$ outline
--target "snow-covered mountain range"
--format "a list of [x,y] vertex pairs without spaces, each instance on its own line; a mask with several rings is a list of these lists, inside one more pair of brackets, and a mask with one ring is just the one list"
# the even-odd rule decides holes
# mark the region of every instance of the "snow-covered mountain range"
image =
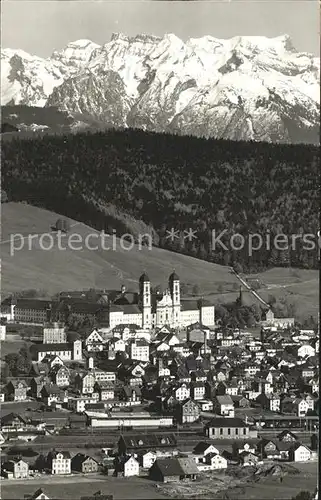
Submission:
[[163,131],[220,138],[291,142],[317,142],[319,131],[320,60],[311,54],[297,52],[286,34],[275,38],[239,36],[224,40],[208,36],[184,42],[173,34],[168,34],[163,37],[144,35],[129,37],[123,34],[114,34],[109,42],[101,46],[89,40],[79,40],[71,43],[61,51],[56,51],[47,59],[31,55],[21,50],[3,49],[1,53],[1,105],[21,104],[40,107],[55,106],[72,115],[82,113],[102,122],[109,126],[138,127],[146,130]]

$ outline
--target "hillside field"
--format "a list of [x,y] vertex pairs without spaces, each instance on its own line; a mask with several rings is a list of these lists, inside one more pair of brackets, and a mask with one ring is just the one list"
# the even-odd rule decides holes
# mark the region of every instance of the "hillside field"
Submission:
[[[77,290],[88,289],[92,287],[103,288],[119,288],[123,282],[130,289],[137,290],[139,276],[146,270],[154,286],[159,284],[165,287],[169,276],[174,268],[183,282],[192,285],[198,284],[205,294],[216,292],[219,285],[225,285],[231,291],[238,285],[238,281],[227,267],[209,263],[198,259],[154,247],[150,250],[146,247],[139,248],[137,244],[132,250],[128,251],[121,249],[117,238],[116,251],[82,249],[78,251],[70,249],[63,251],[56,246],[50,251],[41,250],[35,240],[30,251],[27,242],[22,250],[10,256],[10,235],[17,234],[23,235],[49,233],[51,227],[60,216],[55,213],[24,204],[12,203],[2,204],[2,290],[3,296],[14,291],[25,289],[43,289],[51,293],[55,293],[61,290]],[[72,220],[70,233],[76,233],[84,237],[90,233],[97,233],[97,231],[81,223]]]
[[[137,291],[139,275],[145,270],[148,274],[153,286],[159,285],[166,287],[169,274],[175,269],[183,283],[191,288],[197,284],[200,292],[215,303],[225,303],[237,299],[240,283],[228,267],[223,266],[155,247],[150,250],[146,247],[135,246],[131,251],[122,250],[117,239],[116,250],[91,250],[87,249],[75,250],[70,249],[60,250],[56,244],[51,250],[42,250],[34,239],[30,250],[26,243],[21,250],[10,256],[10,238],[12,234],[30,235],[49,233],[52,226],[60,216],[52,212],[21,203],[2,203],[2,298],[13,292],[25,289],[40,289],[52,294],[62,290],[84,290],[94,287],[102,289],[120,288],[123,283],[130,290]],[[318,271],[286,268],[274,268],[257,275],[265,286],[259,292],[266,301],[271,294],[278,299],[283,297],[296,306],[298,319],[317,315],[319,302],[318,295],[319,282]],[[82,238],[97,231],[77,221],[70,221],[71,226],[70,233],[80,234]],[[243,295],[246,303],[252,303],[256,300],[250,293],[244,291]]]

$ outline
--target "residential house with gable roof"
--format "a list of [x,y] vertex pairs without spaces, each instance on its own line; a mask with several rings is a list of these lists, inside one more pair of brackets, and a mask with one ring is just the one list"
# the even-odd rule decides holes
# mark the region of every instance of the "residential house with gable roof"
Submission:
[[235,412],[234,408],[234,404],[232,399],[231,396],[227,395],[219,395],[214,398],[213,405],[213,410],[220,414],[220,415],[230,417],[234,417]]
[[183,480],[194,480],[198,477],[199,471],[195,462],[192,458],[188,457],[184,458],[176,458],[172,457],[174,458],[157,459],[149,471],[149,476],[152,480],[156,481],[160,481],[165,483],[169,482],[173,482]]
[[49,452],[47,456],[47,466],[51,471],[52,475],[67,475],[71,473],[71,457],[69,451],[58,451],[54,450]]
[[2,474],[3,476],[8,478],[9,479],[21,479],[28,478],[29,474],[29,466],[27,462],[19,458],[15,458],[2,463],[1,468]]
[[71,470],[74,471],[80,472],[84,474],[93,473],[97,473],[99,468],[98,462],[93,457],[80,453],[78,453],[72,458],[71,463]]
[[196,402],[189,398],[185,399],[187,400],[178,403],[175,410],[175,416],[177,421],[181,424],[188,423],[192,423],[198,421],[200,416],[200,407]]

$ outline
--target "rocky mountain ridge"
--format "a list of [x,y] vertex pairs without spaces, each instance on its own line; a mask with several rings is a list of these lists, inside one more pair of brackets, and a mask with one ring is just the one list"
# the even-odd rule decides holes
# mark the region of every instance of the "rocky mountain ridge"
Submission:
[[141,128],[145,130],[161,131],[238,140],[259,140],[273,142],[319,142],[319,96],[320,60],[309,53],[296,52],[288,35],[273,38],[240,36],[225,40],[207,36],[183,41],[173,34],[168,34],[163,37],[142,34],[132,37],[119,33],[112,36],[109,42],[101,46],[89,40],[80,40],[70,43],[62,51],[54,51],[51,57],[44,59],[19,50],[3,49],[1,53],[2,76],[1,81],[1,96],[2,106],[18,104],[42,107],[56,107],[67,113],[90,116],[107,126]]

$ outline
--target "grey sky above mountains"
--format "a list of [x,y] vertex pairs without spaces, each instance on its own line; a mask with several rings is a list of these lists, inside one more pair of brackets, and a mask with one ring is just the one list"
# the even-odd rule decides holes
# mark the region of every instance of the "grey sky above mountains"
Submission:
[[71,1],[67,0],[54,1],[4,0],[2,4],[2,47],[22,50],[43,57],[49,57],[54,50],[61,50],[70,42],[79,39],[89,39],[99,44],[108,43],[113,32],[121,32],[130,36],[143,33],[161,36],[167,33],[173,33],[184,40],[209,35],[219,38],[229,38],[239,35],[261,35],[271,37],[289,34],[297,50],[318,55],[320,51],[319,32],[319,2],[314,0],[297,0],[285,1],[279,0],[233,1],[186,1],[118,0],[114,1],[86,0]]

